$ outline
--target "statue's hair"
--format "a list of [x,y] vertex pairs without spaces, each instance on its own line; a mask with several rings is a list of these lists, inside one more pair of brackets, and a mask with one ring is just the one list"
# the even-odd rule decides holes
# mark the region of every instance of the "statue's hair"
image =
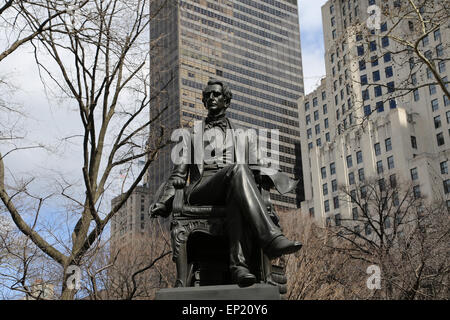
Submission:
[[[222,93],[225,99],[225,103],[228,104],[231,102],[232,97],[232,93],[228,85],[221,81],[216,79],[210,79],[207,84],[207,86],[213,85],[218,84],[216,85],[221,85],[222,89]],[[203,94],[205,91],[206,90],[203,90]]]

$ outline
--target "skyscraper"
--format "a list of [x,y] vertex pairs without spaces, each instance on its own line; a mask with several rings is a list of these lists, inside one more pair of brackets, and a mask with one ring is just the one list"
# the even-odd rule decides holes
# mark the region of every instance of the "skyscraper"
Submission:
[[[422,30],[413,15],[405,19],[399,20],[410,7],[409,1],[351,0],[341,1],[329,0],[322,8],[322,16],[324,35],[326,75],[318,88],[300,100],[300,121],[301,135],[304,139],[302,153],[304,167],[305,199],[301,206],[303,212],[308,212],[323,224],[338,225],[342,219],[357,220],[359,209],[350,197],[342,197],[342,188],[361,195],[368,180],[377,181],[380,186],[398,184],[412,187],[415,196],[423,196],[430,200],[446,200],[450,207],[450,179],[448,169],[450,122],[449,99],[438,84],[430,69],[399,40],[417,41]],[[441,27],[434,27],[418,44],[418,49],[435,64],[436,71],[444,83],[448,82],[448,46],[450,41],[447,22],[443,20]],[[371,5],[382,9],[378,28],[370,29],[368,21]],[[433,1],[421,3],[420,13],[427,14],[434,11]]]
[[[280,129],[280,166],[282,170],[298,180],[301,176],[301,162],[298,111],[297,101],[303,94],[303,84],[297,0],[215,0],[188,0],[186,1],[168,1],[168,5],[162,6],[167,1],[152,1],[151,12],[158,12],[151,20],[151,93],[156,96],[151,105],[151,117],[155,118],[159,111],[165,110],[152,127],[155,135],[155,129],[162,125],[168,130],[191,124],[194,120],[204,118],[207,114],[202,102],[202,90],[210,78],[216,78],[222,80],[229,85],[233,93],[233,99],[228,114],[238,125],[251,128]],[[170,147],[161,150],[157,160],[150,166],[148,184],[152,195],[168,177],[172,166],[170,158]],[[286,195],[272,194],[274,205],[293,208],[298,207],[302,198],[301,183],[296,191]]]

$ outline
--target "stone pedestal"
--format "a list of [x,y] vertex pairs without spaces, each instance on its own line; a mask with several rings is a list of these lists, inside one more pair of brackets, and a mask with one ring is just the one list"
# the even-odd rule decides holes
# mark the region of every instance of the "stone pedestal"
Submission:
[[203,286],[197,287],[187,287],[163,289],[159,290],[156,294],[155,300],[281,300],[278,287],[265,284],[256,284],[249,287],[241,288],[236,285]]

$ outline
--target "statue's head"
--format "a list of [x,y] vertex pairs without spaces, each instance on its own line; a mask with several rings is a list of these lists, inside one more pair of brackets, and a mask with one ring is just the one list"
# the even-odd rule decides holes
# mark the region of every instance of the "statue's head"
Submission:
[[208,115],[216,117],[225,113],[230,104],[232,97],[231,91],[227,85],[221,81],[216,79],[212,79],[208,81],[206,88],[203,91],[203,96],[202,100],[206,109],[208,110]]

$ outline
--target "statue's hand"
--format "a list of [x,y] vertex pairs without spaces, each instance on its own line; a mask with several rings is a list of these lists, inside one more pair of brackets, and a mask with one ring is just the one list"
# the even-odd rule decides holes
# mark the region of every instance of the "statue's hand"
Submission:
[[155,217],[159,216],[164,217],[168,217],[170,214],[164,204],[159,202],[155,202],[150,209],[151,217],[155,218]]
[[184,187],[186,182],[183,178],[175,177],[174,179],[173,177],[172,184],[176,189],[180,189]]

